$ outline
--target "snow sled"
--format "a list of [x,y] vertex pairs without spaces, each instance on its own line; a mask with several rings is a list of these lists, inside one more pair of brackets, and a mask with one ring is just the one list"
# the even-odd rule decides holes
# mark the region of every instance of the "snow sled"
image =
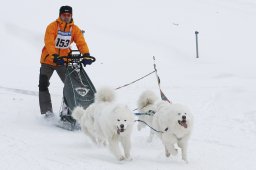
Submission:
[[[64,85],[63,94],[63,101],[62,108],[60,112],[60,120],[58,126],[65,129],[73,131],[73,130],[80,129],[79,125],[76,121],[71,115],[73,110],[76,106],[81,106],[85,109],[91,104],[94,102],[94,95],[96,92],[96,90],[88,75],[87,74],[84,69],[82,61],[84,58],[78,50],[73,50],[70,54],[69,56],[61,57],[59,58],[65,58],[67,59],[66,64],[67,67]],[[92,62],[96,61],[94,57],[90,56],[91,57],[86,58],[86,60],[91,60],[91,63]],[[79,52],[79,54],[74,54],[75,52]]]

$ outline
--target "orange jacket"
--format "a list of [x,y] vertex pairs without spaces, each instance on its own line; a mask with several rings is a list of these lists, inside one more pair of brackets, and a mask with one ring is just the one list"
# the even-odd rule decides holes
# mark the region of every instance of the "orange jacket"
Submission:
[[59,27],[61,31],[68,32],[69,32],[71,27],[72,27],[71,36],[71,43],[74,42],[75,42],[78,49],[82,54],[87,53],[89,53],[89,50],[87,44],[81,31],[78,26],[75,25],[73,21],[73,19],[71,23],[67,24],[60,19],[59,17],[57,20],[49,24],[46,29],[44,41],[45,43],[45,45],[42,50],[41,58],[40,62],[43,64],[47,64],[56,66],[57,65],[53,62],[53,58],[52,56],[53,54],[57,54],[60,56],[67,56],[71,49],[63,49],[55,48],[55,40],[57,36],[58,31],[58,27]]

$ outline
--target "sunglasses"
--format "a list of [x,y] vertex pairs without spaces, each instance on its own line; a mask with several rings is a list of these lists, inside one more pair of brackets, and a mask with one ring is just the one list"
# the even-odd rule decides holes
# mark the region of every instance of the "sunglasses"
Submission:
[[73,15],[69,13],[62,13],[61,16],[66,17],[71,17]]

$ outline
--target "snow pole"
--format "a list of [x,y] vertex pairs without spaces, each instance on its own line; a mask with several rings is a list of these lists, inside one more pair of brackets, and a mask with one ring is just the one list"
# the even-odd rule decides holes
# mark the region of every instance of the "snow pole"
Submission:
[[199,32],[197,31],[195,31],[196,39],[196,58],[199,58],[198,47],[198,36]]
[[156,74],[157,79],[160,92],[161,99],[165,101],[169,101],[167,102],[171,103],[165,95],[161,89],[160,84],[160,79],[157,72],[155,61],[155,57],[153,56],[154,65],[154,69]]

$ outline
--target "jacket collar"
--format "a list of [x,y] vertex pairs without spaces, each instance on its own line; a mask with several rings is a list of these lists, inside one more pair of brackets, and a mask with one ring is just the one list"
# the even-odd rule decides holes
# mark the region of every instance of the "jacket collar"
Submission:
[[[57,18],[56,21],[59,25],[65,25],[66,23],[64,21],[63,22],[59,16],[58,20]],[[73,17],[71,21],[68,25],[67,23],[67,26],[73,26],[74,24],[74,22]]]

